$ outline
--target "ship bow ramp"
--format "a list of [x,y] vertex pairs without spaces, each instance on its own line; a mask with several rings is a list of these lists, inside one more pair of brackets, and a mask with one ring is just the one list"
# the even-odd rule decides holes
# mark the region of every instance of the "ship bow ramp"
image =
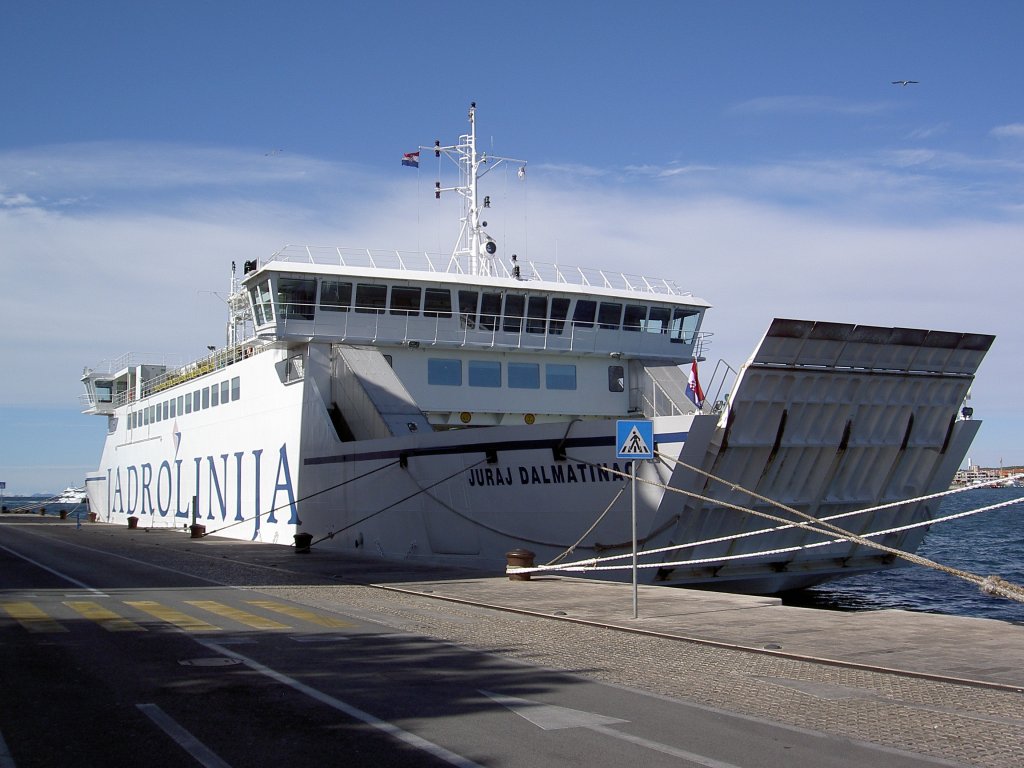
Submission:
[[[753,497],[752,492],[820,518],[947,490],[981,423],[960,412],[978,367],[995,338],[988,335],[776,319],[739,375],[733,392],[708,441],[689,440],[680,459],[708,475],[678,466],[671,485],[717,500],[713,503],[672,494],[666,499],[681,517],[671,536],[672,543],[697,542],[728,533],[776,527],[779,523],[724,506],[732,504],[792,520],[794,515]],[[743,575],[765,570],[767,560],[779,577],[759,587],[764,592],[803,587],[843,575],[890,565],[892,557],[847,541],[829,546],[759,555],[750,559],[663,569],[658,580],[682,584],[721,578],[724,588],[745,588]],[[940,502],[934,500],[896,505],[877,512],[841,518],[834,523],[859,535],[933,518]],[[678,550],[679,560],[764,552],[766,536],[753,536]],[[781,537],[771,537],[773,551],[826,540],[824,535],[793,528]],[[877,537],[882,544],[911,551],[919,544],[926,527]]]

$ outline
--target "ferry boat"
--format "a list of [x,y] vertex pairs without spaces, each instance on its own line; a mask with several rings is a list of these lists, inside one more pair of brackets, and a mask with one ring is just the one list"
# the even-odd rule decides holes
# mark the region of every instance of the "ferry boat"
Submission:
[[[461,197],[460,229],[453,252],[444,255],[296,246],[245,263],[241,278],[233,265],[227,345],[185,365],[133,354],[84,370],[84,412],[107,418],[108,433],[98,468],[85,479],[91,509],[102,522],[179,528],[281,546],[311,541],[314,551],[505,572],[509,552],[531,553],[536,564],[569,563],[572,573],[628,581],[635,539],[640,582],[771,594],[897,564],[895,555],[821,530],[794,511],[904,551],[915,550],[940,502],[923,496],[947,490],[981,423],[960,411],[977,369],[994,338],[990,335],[775,318],[746,363],[736,370],[722,363],[710,383],[719,393],[705,401],[697,375],[709,352],[711,335],[703,326],[710,304],[672,281],[504,255],[482,217],[479,185],[488,171],[505,162],[523,176],[526,163],[477,152],[475,103],[468,113],[469,130],[454,144],[420,147],[457,164],[458,184],[431,191]],[[636,460],[617,432],[620,422],[651,424],[651,443],[631,446],[654,460]]]

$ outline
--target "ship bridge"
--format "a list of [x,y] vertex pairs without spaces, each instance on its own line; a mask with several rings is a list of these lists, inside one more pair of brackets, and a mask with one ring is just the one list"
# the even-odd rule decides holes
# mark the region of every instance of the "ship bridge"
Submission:
[[708,304],[670,281],[623,273],[525,261],[508,264],[496,260],[489,275],[471,274],[469,260],[421,254],[288,246],[259,267],[251,261],[241,285],[248,298],[257,338],[290,342],[314,341],[412,347],[423,346],[471,347],[585,355],[637,357],[680,363],[704,357],[709,338],[700,328]]

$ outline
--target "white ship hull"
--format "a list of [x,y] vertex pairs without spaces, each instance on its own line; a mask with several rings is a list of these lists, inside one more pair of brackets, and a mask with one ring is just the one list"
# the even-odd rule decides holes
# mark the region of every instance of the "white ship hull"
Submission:
[[[630,463],[616,458],[615,419],[462,429],[369,440],[341,440],[329,414],[330,350],[308,345],[300,377],[290,380],[281,373],[293,351],[271,350],[165,391],[164,398],[237,378],[240,397],[213,408],[129,430],[127,418],[115,416],[98,471],[87,479],[91,508],[105,522],[120,524],[135,516],[141,526],[186,527],[197,521],[212,535],[290,546],[296,533],[311,533],[317,550],[504,572],[507,552],[520,548],[535,552],[538,565],[562,556],[566,562],[631,552]],[[791,550],[830,538],[798,527],[696,546],[688,544],[774,527],[778,524],[728,507],[729,503],[795,519],[751,497],[750,491],[821,518],[945,490],[981,422],[955,419],[971,379],[959,369],[975,365],[983,351],[945,350],[957,357],[943,373],[808,366],[808,360],[771,361],[790,339],[770,335],[748,365],[726,412],[653,418],[658,461],[638,463],[637,517],[640,549],[677,548],[641,559],[640,580],[652,583],[772,593],[897,564],[892,556],[848,542]],[[836,522],[858,535],[934,518],[938,501],[906,504]],[[630,579],[628,558],[586,567],[582,573],[612,579]],[[926,530],[919,528],[882,537],[885,545],[913,552]],[[738,486],[732,489],[673,462],[698,468]],[[898,345],[885,348],[890,357],[901,352]],[[751,559],[736,556],[769,551]]]

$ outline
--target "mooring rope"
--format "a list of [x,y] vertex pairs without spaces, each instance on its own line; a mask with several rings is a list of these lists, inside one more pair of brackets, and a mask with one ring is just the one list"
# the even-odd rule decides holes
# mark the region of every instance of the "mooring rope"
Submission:
[[[660,482],[637,477],[636,480],[658,488],[665,492],[671,492],[780,523],[780,528],[806,528],[817,533],[835,538],[838,542],[849,541],[957,577],[974,584],[984,593],[1024,602],[1024,588],[995,575],[984,577],[965,570],[942,564],[919,555],[884,545],[830,523],[825,519],[819,519],[662,453],[656,452],[661,461],[668,461],[742,493],[771,505],[802,519],[796,522],[765,512],[713,499],[694,492],[676,488]],[[599,566],[598,563],[620,558],[624,555],[603,558],[597,557],[575,563],[529,568],[509,567],[508,572],[526,573],[534,570],[617,570],[632,566]],[[687,561],[687,563],[716,562],[796,551],[837,542],[819,542],[814,544],[765,551],[760,553],[709,558],[704,561]],[[936,524],[937,519],[868,534],[872,536],[883,535],[912,527]],[[949,491],[924,497],[887,504],[869,511],[907,504],[944,495]],[[697,546],[685,543],[655,550],[643,551],[644,555]],[[626,478],[632,477],[628,473],[605,467],[606,472]],[[672,567],[676,563],[651,563],[641,567]],[[992,506],[992,508],[1020,503],[1020,498]],[[574,456],[573,461],[582,461]]]

